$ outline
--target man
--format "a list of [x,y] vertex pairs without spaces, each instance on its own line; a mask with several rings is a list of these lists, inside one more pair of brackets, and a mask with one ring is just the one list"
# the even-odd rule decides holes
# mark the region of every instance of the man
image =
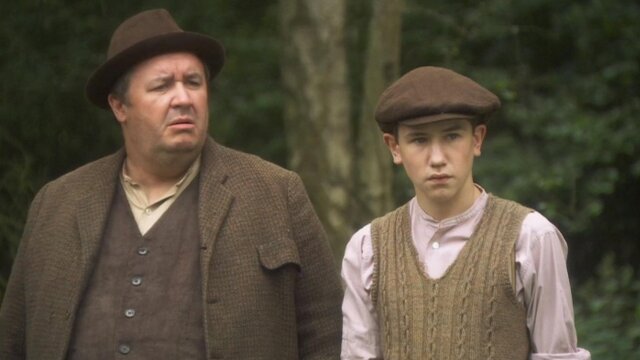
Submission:
[[221,44],[209,36],[182,31],[166,10],[149,10],[127,19],[114,32],[106,60],[89,79],[86,91],[89,99],[97,106],[112,110],[122,129],[125,149],[78,169],[44,186],[33,201],[0,314],[0,359],[20,359],[333,359],[339,356],[341,322],[340,313],[341,290],[325,235],[298,175],[256,157],[225,148],[208,137],[208,83],[219,73],[225,59]]
[[473,181],[473,159],[480,155],[487,128],[487,117],[501,106],[496,96],[472,80],[447,69],[435,67],[420,67],[406,74],[384,91],[378,103],[375,116],[395,164],[402,164],[414,187],[415,196],[406,204],[367,225],[354,234],[347,246],[342,269],[346,290],[343,302],[343,359],[538,359],[590,359],[589,353],[577,347],[570,288],[565,262],[567,246],[560,232],[542,215],[513,202],[489,194]]

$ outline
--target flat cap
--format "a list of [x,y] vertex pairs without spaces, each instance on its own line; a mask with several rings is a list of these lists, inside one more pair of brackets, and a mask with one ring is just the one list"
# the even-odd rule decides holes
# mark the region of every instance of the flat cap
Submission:
[[381,94],[375,113],[375,118],[381,130],[386,133],[392,133],[397,123],[401,122],[408,125],[414,125],[456,118],[477,118],[484,119],[493,112],[500,108],[500,101],[497,96],[471,79],[448,69],[437,67],[427,66],[417,68],[407,73],[392,84]]

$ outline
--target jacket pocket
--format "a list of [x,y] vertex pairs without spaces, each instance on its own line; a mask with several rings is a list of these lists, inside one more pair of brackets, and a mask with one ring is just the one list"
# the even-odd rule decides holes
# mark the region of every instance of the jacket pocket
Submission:
[[300,259],[297,248],[291,240],[287,239],[282,239],[259,245],[258,248],[259,261],[263,267],[269,270],[275,270],[286,265],[293,265],[299,273],[301,269]]

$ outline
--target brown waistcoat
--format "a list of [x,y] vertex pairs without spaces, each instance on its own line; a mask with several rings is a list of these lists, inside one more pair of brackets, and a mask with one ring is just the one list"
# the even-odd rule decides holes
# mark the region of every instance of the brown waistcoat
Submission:
[[431,279],[423,273],[411,236],[410,216],[406,205],[372,222],[371,228],[374,251],[374,274],[372,294],[381,326],[381,339],[385,359],[434,359],[439,360],[450,359],[505,360],[526,359],[529,353],[529,345],[525,309],[516,298],[509,275],[509,270],[514,264],[513,249],[519,233],[522,221],[530,210],[513,202],[490,196],[482,218],[476,230],[456,259],[440,279]]
[[67,359],[113,359],[125,355],[127,359],[204,359],[206,355],[203,327],[203,308],[201,296],[201,278],[199,268],[199,242],[197,216],[197,178],[189,186],[148,232],[143,237],[139,232],[123,190],[118,186],[108,219],[96,265],[78,312]]

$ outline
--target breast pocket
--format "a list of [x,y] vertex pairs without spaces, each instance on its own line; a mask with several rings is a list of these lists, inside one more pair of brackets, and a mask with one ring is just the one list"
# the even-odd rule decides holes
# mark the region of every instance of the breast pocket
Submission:
[[301,267],[299,255],[297,248],[292,240],[288,239],[282,239],[259,245],[258,248],[258,253],[260,264],[265,270],[274,271],[281,269],[289,268],[294,269],[296,273],[301,271]]

